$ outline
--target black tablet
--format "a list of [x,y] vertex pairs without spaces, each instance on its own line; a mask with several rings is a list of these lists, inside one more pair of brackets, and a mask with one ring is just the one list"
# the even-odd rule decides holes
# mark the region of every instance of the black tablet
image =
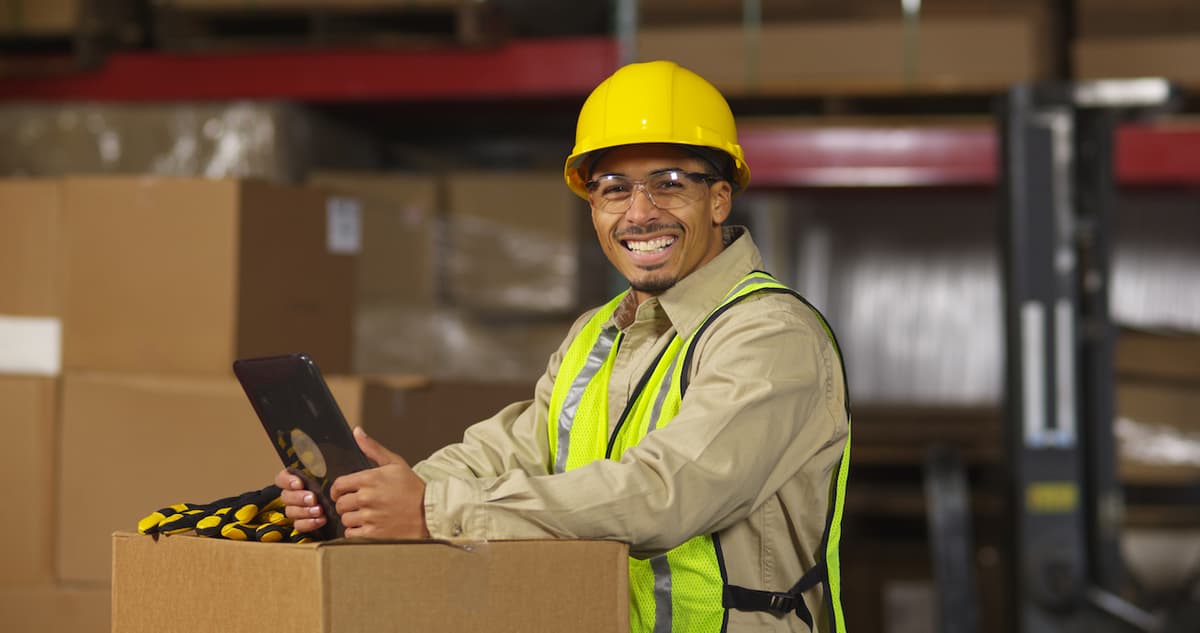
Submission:
[[297,354],[243,359],[234,362],[233,369],[284,466],[303,480],[306,488],[315,494],[328,521],[317,534],[326,539],[344,536],[344,528],[329,493],[333,483],[339,476],[374,467],[356,443],[351,430],[314,361],[305,354]]

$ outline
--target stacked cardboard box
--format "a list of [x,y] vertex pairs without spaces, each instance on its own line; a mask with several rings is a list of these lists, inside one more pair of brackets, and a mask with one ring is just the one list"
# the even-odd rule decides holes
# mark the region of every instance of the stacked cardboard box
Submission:
[[1185,86],[1200,85],[1200,68],[1193,62],[1200,54],[1200,5],[1190,0],[1149,0],[1133,3],[1116,0],[1080,0],[1076,5],[1076,38],[1073,52],[1077,77],[1085,79],[1144,77],[1151,76],[1164,77]]
[[252,178],[280,182],[301,182],[312,168],[347,168],[364,169],[374,166],[378,158],[374,140],[364,132],[302,105],[274,102],[213,102],[207,103],[15,103],[0,105],[0,155],[0,176],[55,177],[76,174],[124,174],[221,178]]
[[1125,329],[1120,335],[1116,349],[1116,368],[1118,379],[1116,398],[1118,415],[1116,426],[1120,449],[1120,471],[1122,479],[1128,484],[1157,486],[1192,485],[1200,481],[1200,335],[1184,333],[1159,333]]
[[[394,305],[399,297],[432,307],[442,287],[429,273],[439,244],[418,203],[397,216],[377,201],[315,186],[291,187],[251,181],[109,176],[0,182],[0,412],[0,424],[16,455],[1,467],[10,480],[25,482],[12,499],[33,528],[0,548],[0,600],[7,622],[40,623],[39,630],[108,630],[113,532],[133,531],[139,518],[170,503],[207,501],[268,485],[280,466],[230,368],[239,357],[305,350],[319,361],[345,416],[413,463],[461,437],[466,426],[532,394],[532,379],[486,381],[404,375],[366,375],[354,372],[353,322],[360,305]],[[558,327],[538,362],[542,364],[570,322]],[[519,330],[508,342],[529,346],[528,328]],[[426,195],[436,187],[420,179],[411,190]],[[396,333],[421,346],[419,330]],[[136,560],[119,568],[145,573]],[[385,189],[405,187],[389,179]]]
[[314,174],[309,182],[355,197],[363,202],[364,242],[360,261],[356,315],[355,370],[361,373],[417,373],[441,379],[520,382],[530,384],[544,371],[547,360],[580,312],[607,299],[606,264],[593,236],[585,205],[563,186],[560,174],[540,171],[465,171],[445,173],[390,173],[326,172]]
[[745,15],[742,2],[714,0],[689,4],[676,0],[655,0],[642,3],[643,29],[639,29],[636,53],[641,60],[672,59],[704,76],[729,95],[854,94],[954,92],[994,92],[1013,84],[1047,77],[1050,73],[1052,17],[1045,4],[1033,0],[1004,3],[981,0],[960,0],[922,5],[921,11],[906,18],[899,3],[879,1],[860,2],[764,2],[757,16]]
[[22,180],[0,182],[0,433],[7,443],[6,458],[0,461],[0,477],[14,484],[9,488],[11,507],[24,528],[0,544],[0,608],[7,629],[24,630],[99,632],[108,630],[109,603],[107,586],[67,586],[55,579],[54,566],[57,485],[55,480],[61,333],[60,277],[57,271],[61,234],[61,189],[55,182]]

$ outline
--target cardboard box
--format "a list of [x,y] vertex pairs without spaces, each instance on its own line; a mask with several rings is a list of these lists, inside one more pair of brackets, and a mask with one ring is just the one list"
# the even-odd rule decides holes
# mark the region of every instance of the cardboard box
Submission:
[[52,586],[0,587],[0,615],[3,619],[4,630],[16,633],[107,633],[114,630],[111,623],[111,589],[106,583],[103,587],[71,588]]
[[594,235],[586,205],[563,184],[561,172],[465,171],[447,175],[447,291],[452,305],[479,312],[495,314],[564,314],[577,312],[582,306],[602,303],[605,289],[603,257]]
[[623,633],[629,628],[627,546],[611,541],[504,541],[455,545],[441,542],[373,543],[338,541],[320,544],[255,543],[181,536],[158,539],[119,533],[113,536],[113,630],[123,633],[160,632],[167,621],[178,633],[244,630],[269,631],[285,628],[294,633],[340,633],[405,630],[429,633],[479,631],[494,633],[545,633],[569,630],[575,633]]
[[1200,31],[1186,35],[1133,37],[1095,38],[1077,40],[1074,44],[1074,57],[1077,79],[1088,79],[1144,77],[1149,76],[1166,78],[1180,84],[1192,86],[1200,85],[1200,66],[1192,62],[1200,56]]
[[[903,19],[903,4],[892,0],[856,0],[849,2],[842,0],[759,0],[758,4],[762,22],[769,24],[787,21],[809,21],[863,19]],[[667,26],[697,23],[739,22],[745,19],[746,3],[742,0],[640,0],[638,4],[640,24],[647,26]],[[1016,11],[1036,10],[1045,5],[1044,0],[941,0],[919,4],[920,19],[933,18],[993,15],[1009,15]]]
[[[363,427],[375,438],[411,463],[423,460],[442,447],[461,441],[464,433],[469,426],[493,415],[512,403],[530,400],[533,396],[533,383],[523,383],[438,380],[417,382],[410,378],[391,379],[367,378],[347,387],[357,392]],[[339,402],[354,396],[334,392]]]
[[[60,452],[57,468],[59,487],[57,516],[87,518],[44,523],[57,525],[57,573],[65,581],[104,582],[110,577],[109,537],[115,530],[134,530],[139,519],[160,508],[179,502],[203,503],[270,485],[281,464],[241,388],[234,378],[205,378],[69,372],[63,380]],[[488,383],[437,383],[418,376],[369,377],[327,376],[328,385],[350,425],[362,425],[371,435],[414,464],[443,446],[460,440],[466,428],[513,401],[532,398],[532,386]],[[30,490],[32,508],[50,498]]]
[[71,178],[64,180],[64,368],[86,370],[231,375],[231,364],[236,358],[303,351],[313,357],[327,373],[350,373],[351,363],[356,258],[361,246],[361,226],[353,204],[314,189],[227,180],[113,177],[105,178]]
[[318,172],[310,176],[309,184],[361,200],[363,217],[363,247],[359,259],[357,283],[357,301],[359,305],[385,305],[428,306],[436,303],[440,289],[438,263],[439,181],[433,174],[407,173]]
[[61,519],[53,523],[57,541],[56,570],[63,581],[106,582],[111,574],[110,536],[115,529],[135,530],[138,520],[158,509],[179,502],[203,503],[270,485],[281,464],[237,381],[231,378],[197,379],[188,378],[68,373],[63,378],[60,452],[57,466],[59,486],[57,516]]
[[[146,103],[12,103],[0,105],[0,154],[0,175],[58,177],[75,174],[145,174],[215,178],[256,178],[276,182],[301,182],[312,169],[367,169],[377,166],[380,153],[376,140],[363,131],[303,105],[265,101]],[[90,4],[107,7],[118,3],[107,0]]]
[[0,587],[46,583],[54,579],[52,557],[54,530],[54,476],[53,465],[58,379],[28,376],[0,376],[0,437],[4,438],[4,458],[0,460],[0,480],[13,483],[5,494],[8,507],[28,529],[17,529],[0,542]]
[[54,181],[17,179],[0,181],[0,373],[56,375],[61,367],[61,326],[57,258],[59,250],[61,211],[60,186]]
[[1158,485],[1182,484],[1193,485],[1200,480],[1200,386],[1185,386],[1167,383],[1123,381],[1117,384],[1116,399],[1117,418],[1115,431],[1118,445],[1120,479],[1127,483]]
[[282,9],[296,10],[307,9],[323,9],[332,11],[343,10],[347,11],[396,8],[405,9],[458,8],[467,3],[462,0],[160,0],[157,4],[167,7],[186,9],[209,10],[257,10],[268,11]]
[[80,20],[83,13],[82,0],[6,0],[0,7],[0,33],[30,35],[53,35],[70,33],[80,26]]
[[1112,37],[1145,37],[1190,34],[1200,34],[1200,8],[1194,0],[1140,0],[1136,2],[1121,0],[1075,0],[1075,32],[1078,37],[1084,39]]
[[60,190],[58,182],[50,180],[10,179],[0,181],[0,315],[55,316],[59,315],[58,280],[55,269],[59,244],[60,224]]
[[1195,334],[1175,333],[1159,333],[1125,330],[1120,333],[1116,341],[1114,362],[1116,373],[1123,378],[1147,380],[1175,381],[1200,384],[1200,336]]
[[438,379],[514,382],[532,385],[545,371],[549,357],[557,348],[569,330],[574,317],[497,317],[493,315],[480,315],[468,310],[447,307],[361,306],[357,319],[355,365],[357,373],[418,373]]
[[1034,13],[975,18],[943,18],[922,20],[915,38],[910,39],[901,20],[853,20],[765,24],[750,38],[740,23],[640,29],[637,50],[639,60],[671,59],[705,77],[728,95],[929,92],[960,91],[994,91],[1008,88],[1009,84],[1042,78],[1048,74],[1048,38],[1045,22]]

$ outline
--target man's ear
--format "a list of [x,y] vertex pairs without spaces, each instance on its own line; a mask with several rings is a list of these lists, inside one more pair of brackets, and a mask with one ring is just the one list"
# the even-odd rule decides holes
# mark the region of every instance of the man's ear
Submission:
[[711,186],[710,207],[712,222],[714,226],[723,224],[730,214],[732,207],[732,186],[727,181],[718,181]]

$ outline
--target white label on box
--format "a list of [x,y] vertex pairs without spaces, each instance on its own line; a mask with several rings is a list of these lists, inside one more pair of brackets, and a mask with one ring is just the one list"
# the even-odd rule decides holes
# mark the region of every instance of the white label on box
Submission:
[[62,333],[61,322],[58,318],[9,316],[0,315],[0,373],[57,376],[61,370],[61,343]]
[[327,248],[329,252],[336,254],[359,254],[362,249],[362,209],[360,201],[352,198],[338,197],[330,197],[327,201]]

